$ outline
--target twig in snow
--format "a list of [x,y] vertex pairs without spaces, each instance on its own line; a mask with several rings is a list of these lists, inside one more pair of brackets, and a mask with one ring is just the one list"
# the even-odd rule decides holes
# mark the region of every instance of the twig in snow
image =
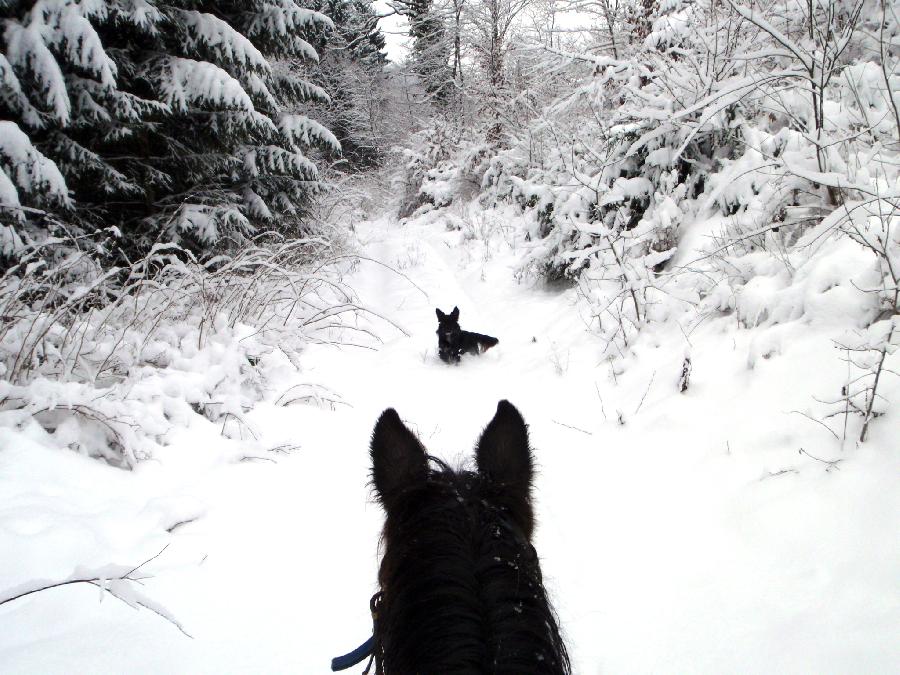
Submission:
[[[168,548],[169,544],[166,544],[158,553],[144,561],[138,565],[127,572],[124,576],[124,578],[130,577],[134,572],[136,572],[154,560],[160,557]],[[141,579],[148,578],[146,577],[142,577]]]
[[612,357],[609,357],[608,361],[609,363],[611,373],[613,377],[614,383],[614,384],[618,385],[617,376],[615,370],[615,368],[613,364]]
[[642,406],[644,401],[652,386],[653,382],[655,378],[656,371],[654,371],[649,381],[648,386],[643,395],[634,413],[637,414]]
[[871,387],[871,395],[868,399],[862,428],[859,439],[860,442],[865,442],[868,434],[869,425],[874,416],[874,407],[879,383],[887,356],[896,324],[894,324],[883,343],[881,347],[877,365],[874,369],[874,381]]
[[566,374],[569,366],[570,353],[567,349],[565,363],[563,363],[562,359],[555,343],[551,343],[551,350],[550,361],[554,368],[554,370],[558,376],[562,376]]
[[251,455],[247,454],[249,455],[244,455],[239,458],[238,462],[244,462],[265,461],[273,463],[278,463],[276,459],[262,456],[258,455]]
[[[335,410],[337,405],[343,405],[350,406],[350,404],[342,400],[342,397],[337,393],[322,385],[313,383],[299,383],[290,387],[275,400],[275,405],[288,406],[298,402],[302,403],[313,402],[323,408],[326,403],[331,410]],[[288,398],[289,393],[301,387],[308,387],[311,393],[299,394],[291,398]]]
[[[245,427],[254,440],[258,440],[258,436],[252,429],[243,419],[231,412],[225,412],[223,419],[223,424],[219,435],[225,436],[225,431],[227,423],[229,417],[233,418],[239,425],[239,429],[240,429]],[[243,433],[242,431],[240,439],[243,440]]]
[[778,471],[774,472],[767,471],[763,476],[759,479],[760,481],[779,476],[787,474],[795,474],[799,473],[797,469],[791,468],[789,469],[782,469]]
[[[188,637],[193,638],[175,618],[166,610],[135,590],[131,584],[138,584],[150,576],[134,576],[138,571],[157,558],[168,548],[168,543],[156,554],[136,566],[125,571],[119,571],[113,576],[104,574],[104,570],[81,572],[77,571],[68,578],[58,582],[42,581],[34,581],[19,587],[0,592],[0,606],[37,593],[69,585],[82,584],[89,584],[98,588],[132,607],[142,607],[151,611],[173,625]],[[123,582],[122,586],[113,582]]]
[[177,529],[185,525],[195,522],[199,518],[193,517],[178,521],[166,528],[166,532],[171,533]]
[[555,420],[551,420],[556,424],[582,433],[588,435],[592,435],[592,432],[570,425],[566,424],[560,422]]
[[694,347],[690,340],[689,334],[685,330],[680,321],[676,321],[676,324],[682,333],[687,343],[690,347]]
[[272,453],[280,454],[284,454],[286,455],[302,449],[302,446],[298,444],[282,444],[269,449],[268,451]]
[[843,457],[835,460],[827,460],[814,456],[801,447],[798,452],[803,455],[805,455],[817,461],[828,465],[827,471],[834,469],[840,470],[838,464],[843,461]]
[[840,437],[827,425],[823,422],[814,418],[808,414],[797,410],[792,411],[792,413],[801,415],[807,419],[818,424],[826,429],[840,442]]
[[690,377],[692,369],[692,364],[690,356],[686,356],[683,361],[681,374],[679,380],[679,392],[682,393],[686,392],[689,387]]
[[604,420],[607,421],[607,416],[605,412],[605,409],[602,398],[599,391],[599,387],[595,381],[595,390],[596,390],[599,401],[600,401],[601,411],[604,417]]

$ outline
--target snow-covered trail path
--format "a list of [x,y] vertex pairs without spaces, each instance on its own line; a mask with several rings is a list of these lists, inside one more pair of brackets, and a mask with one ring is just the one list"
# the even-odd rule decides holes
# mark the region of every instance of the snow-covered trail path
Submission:
[[[374,589],[381,513],[368,494],[368,436],[380,411],[394,406],[432,452],[456,462],[465,458],[502,397],[513,401],[528,422],[540,472],[536,481],[537,550],[578,673],[882,673],[898,665],[897,541],[886,530],[884,512],[899,509],[896,458],[886,459],[876,443],[859,450],[836,478],[796,454],[806,428],[787,412],[809,393],[775,385],[814,371],[818,354],[784,345],[781,356],[748,370],[749,333],[722,336],[723,326],[711,324],[694,335],[694,376],[687,396],[675,390],[685,344],[677,330],[644,340],[624,372],[613,375],[596,339],[584,329],[572,291],[546,291],[515,283],[512,267],[518,257],[499,229],[487,243],[431,226],[378,223],[363,225],[359,235],[366,255],[402,272],[361,260],[348,280],[365,304],[392,322],[371,323],[383,345],[360,333],[367,348],[313,344],[300,356],[301,372],[285,373],[278,392],[248,414],[247,422],[265,446],[300,445],[278,459],[214,468],[205,453],[166,458],[181,466],[175,477],[161,467],[140,470],[121,491],[124,507],[151,521],[155,511],[140,500],[153,494],[168,509],[200,517],[153,543],[170,544],[143,590],[178,617],[193,640],[147,611],[136,612],[108,598],[98,606],[95,589],[73,587],[45,595],[16,610],[17,631],[0,636],[0,672],[12,673],[325,673],[331,657],[352,649],[369,634],[368,600]],[[437,360],[434,308],[450,309],[460,306],[462,327],[500,337],[499,347],[452,368]],[[315,387],[341,397],[337,405],[278,405],[286,392],[307,393]],[[109,468],[97,466],[97,480],[113,482]],[[763,479],[767,474],[797,467],[803,470]]]

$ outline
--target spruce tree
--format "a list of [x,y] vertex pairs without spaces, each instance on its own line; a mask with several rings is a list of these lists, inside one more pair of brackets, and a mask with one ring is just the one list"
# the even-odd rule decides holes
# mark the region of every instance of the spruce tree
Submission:
[[[259,229],[300,230],[302,212],[316,186],[317,171],[303,150],[315,142],[338,151],[337,141],[326,128],[302,114],[307,102],[328,99],[324,91],[306,81],[303,70],[316,62],[316,52],[302,36],[318,27],[331,27],[329,18],[292,0],[252,0],[225,2],[178,0],[95,0],[89,3],[66,0],[0,1],[3,23],[0,63],[0,115],[16,128],[0,146],[2,217],[21,240],[40,238],[63,226],[67,232],[89,232],[113,224],[124,234],[119,243],[125,251],[143,251],[155,241],[175,241],[199,250],[243,239]],[[40,178],[23,179],[31,166],[41,166]],[[54,164],[64,182],[47,169]],[[35,189],[42,183],[53,189]]]

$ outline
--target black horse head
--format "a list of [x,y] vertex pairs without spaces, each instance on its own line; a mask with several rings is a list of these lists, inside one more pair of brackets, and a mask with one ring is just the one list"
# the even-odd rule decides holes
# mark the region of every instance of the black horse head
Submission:
[[516,675],[570,673],[568,657],[543,586],[538,557],[530,539],[535,525],[530,493],[534,467],[525,423],[519,412],[508,401],[501,401],[476,446],[476,471],[455,471],[429,454],[392,408],[386,410],[376,424],[371,443],[374,488],[385,510],[384,553],[379,574],[382,592],[375,632],[375,654],[381,671],[387,675],[491,674]]

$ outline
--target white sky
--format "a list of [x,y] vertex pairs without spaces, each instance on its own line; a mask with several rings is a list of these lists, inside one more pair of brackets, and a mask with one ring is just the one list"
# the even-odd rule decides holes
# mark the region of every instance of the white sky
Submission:
[[[379,21],[379,25],[386,39],[386,46],[385,50],[390,60],[394,62],[401,61],[409,51],[407,45],[408,39],[408,23],[405,17],[393,15]],[[374,0],[373,7],[378,14],[387,14],[391,8],[382,0]]]

